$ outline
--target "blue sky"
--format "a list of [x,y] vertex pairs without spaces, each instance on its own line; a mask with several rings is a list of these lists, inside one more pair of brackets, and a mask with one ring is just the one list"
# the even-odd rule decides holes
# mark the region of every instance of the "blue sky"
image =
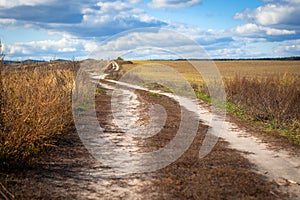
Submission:
[[[77,59],[85,59],[96,53],[99,58],[113,58],[118,55],[129,55],[128,58],[135,58],[137,51],[145,58],[164,58],[164,54],[157,49],[175,52],[179,49],[181,57],[194,58],[199,57],[195,49],[188,40],[193,41],[204,49],[209,57],[216,58],[246,58],[269,57],[300,56],[300,0],[180,0],[149,0],[145,1],[135,0],[124,1],[120,0],[105,1],[93,0],[29,0],[25,1],[19,0],[0,0],[0,37],[4,46],[4,51],[7,59],[22,60],[29,59],[42,59],[49,60],[54,58]],[[151,51],[146,49],[140,50],[142,46],[154,47]],[[151,31],[153,27],[157,31]]]

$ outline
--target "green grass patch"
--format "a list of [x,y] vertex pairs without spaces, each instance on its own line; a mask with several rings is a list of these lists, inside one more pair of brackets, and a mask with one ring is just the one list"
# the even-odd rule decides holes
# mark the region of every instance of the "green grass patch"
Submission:
[[96,91],[96,95],[101,94],[105,94],[107,90],[108,89],[106,89],[99,84],[98,85]]
[[147,95],[151,97],[161,97],[161,95],[157,93],[153,92],[148,92]]
[[164,86],[158,83],[145,83],[147,84],[143,84],[142,86],[152,90],[159,90],[163,92],[166,92],[173,93],[173,90],[170,88]]

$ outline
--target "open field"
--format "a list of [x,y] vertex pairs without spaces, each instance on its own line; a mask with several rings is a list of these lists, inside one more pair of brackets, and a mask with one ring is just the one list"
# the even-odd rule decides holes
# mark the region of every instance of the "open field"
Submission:
[[[264,175],[251,171],[253,165],[237,151],[228,147],[226,142],[220,140],[210,154],[203,159],[198,159],[199,147],[203,141],[208,127],[200,124],[197,135],[188,149],[178,160],[164,168],[153,172],[129,174],[125,176],[115,176],[116,172],[91,156],[76,133],[71,132],[57,137],[56,146],[49,149],[37,161],[39,166],[28,169],[23,175],[18,177],[13,173],[8,173],[4,182],[17,199],[152,199],[198,199],[286,199],[291,195],[281,191],[275,182],[266,180]],[[137,141],[138,150],[146,152],[161,148],[171,141],[176,134],[180,123],[180,108],[177,101],[162,95],[156,97],[144,91],[135,91],[142,104],[142,110],[133,110],[140,116],[143,123],[149,119],[145,114],[152,104],[160,104],[166,109],[167,115],[165,126],[162,131],[153,137]],[[101,127],[105,127],[105,133],[119,137],[124,136],[123,131],[112,122],[114,118],[111,109],[111,97],[113,90],[103,89],[95,96],[97,117]],[[115,150],[120,151],[129,147],[120,142]],[[132,119],[127,116],[127,121]],[[134,141],[129,140],[134,145]]]
[[[263,78],[267,77],[271,75],[277,75],[281,76],[286,75],[295,77],[300,79],[300,61],[280,61],[272,60],[268,61],[258,60],[243,60],[239,61],[213,61],[224,79],[233,78],[236,74],[242,77],[253,78]],[[201,81],[201,76],[198,76],[198,72],[194,69],[190,63],[186,61],[134,61],[133,65],[128,64],[123,66],[127,72],[128,71],[139,65],[155,64],[159,64],[168,66],[172,67],[179,72],[183,74],[189,81],[194,82]],[[203,61],[195,61],[200,63]]]
[[[159,199],[204,199],[208,198],[219,199],[241,198],[282,199],[293,199],[293,191],[289,188],[297,187],[299,183],[293,180],[282,186],[281,179],[268,180],[265,176],[265,170],[257,174],[253,169],[255,165],[246,158],[247,154],[237,149],[228,148],[228,142],[220,139],[210,154],[203,159],[198,159],[199,147],[203,142],[208,126],[201,123],[197,135],[191,146],[180,159],[166,167],[153,173],[137,174],[119,179],[109,178],[104,180],[100,173],[109,173],[109,168],[91,157],[75,130],[73,121],[71,100],[74,80],[80,62],[45,63],[37,68],[32,64],[27,69],[5,70],[1,72],[0,119],[1,126],[0,133],[0,192],[9,197],[34,199],[61,198],[69,197],[73,199],[87,197],[98,199],[117,197],[128,197],[138,195],[144,198]],[[296,144],[294,150],[297,155],[299,145],[300,81],[299,62],[293,61],[217,61],[217,65],[223,78],[228,100],[226,107],[230,113],[250,123],[257,130],[261,128],[267,132],[283,137],[284,143],[280,148],[289,147],[292,143]],[[159,134],[137,144],[146,151],[161,148],[171,140],[178,129],[181,115],[176,101],[163,95],[144,91],[136,91],[138,101],[142,104],[131,112],[139,113],[141,121],[147,121],[149,116],[145,115],[153,104],[161,104],[168,112],[165,126]],[[133,61],[133,64],[125,64],[119,74],[113,74],[109,77],[120,77],[141,64],[155,63],[157,67],[162,65],[169,66],[182,74],[191,84],[198,98],[204,99],[209,104],[210,98],[205,84],[200,75],[186,61]],[[111,103],[112,89],[98,88],[96,96],[97,115],[99,123],[105,128],[105,133],[118,137],[124,133],[121,127],[117,127],[113,122]],[[176,73],[172,74],[167,68],[146,68],[138,73],[150,81],[169,79],[175,87],[180,81]],[[173,88],[165,88],[157,84],[144,85],[170,92]],[[140,80],[134,75],[128,78]],[[215,82],[212,75],[210,81]],[[276,153],[272,154],[268,163]]]
[[[39,66],[39,70],[34,70],[36,64],[31,64],[29,68],[13,71],[2,71],[1,112],[0,118],[1,128],[1,139],[0,143],[1,153],[0,158],[5,160],[6,166],[11,161],[18,161],[25,160],[33,154],[37,153],[43,146],[48,144],[47,139],[53,135],[64,131],[72,121],[71,104],[71,93],[76,71],[79,63],[65,62],[56,64],[50,63]],[[288,138],[296,144],[300,144],[300,61],[216,61],[215,63],[221,74],[224,82],[227,95],[227,111],[239,117],[252,123],[257,123],[268,131],[275,132]],[[199,97],[209,101],[209,94],[200,74],[187,61],[134,61],[133,64],[123,64],[123,73],[127,72],[141,64],[154,64],[158,66],[168,66],[173,68],[189,81]],[[143,76],[151,80],[153,76],[176,83],[177,79],[176,74],[172,76],[167,69],[163,74],[160,69],[155,71],[144,68],[142,72]]]
[[[239,61],[216,61],[214,62],[220,73],[223,80],[227,96],[227,103],[226,107],[229,112],[243,119],[253,123],[257,123],[267,131],[278,132],[277,134],[288,138],[296,144],[300,144],[300,61],[268,61],[243,60]],[[181,74],[193,87],[196,91],[199,98],[209,100],[209,93],[201,75],[188,61],[135,61],[133,65],[124,65],[124,69],[128,72],[140,65],[150,66],[148,71],[147,69],[140,73],[151,81],[151,77],[155,77],[155,79],[169,79],[176,83],[176,78],[162,71],[158,71],[154,72],[150,69],[152,65],[165,65],[173,68]],[[192,61],[201,66],[207,63],[210,65],[213,63],[206,61]],[[199,67],[200,72],[204,74],[207,73],[204,68]],[[214,82],[214,77],[210,75],[210,81]]]
[[[1,127],[0,133],[1,137],[0,145],[1,151],[0,157],[5,165],[9,165],[10,160],[19,162],[26,159],[39,152],[42,146],[48,145],[48,140],[53,135],[60,133],[69,128],[72,122],[71,101],[71,93],[78,63],[71,62],[39,65],[39,70],[33,70],[36,66],[32,64],[29,68],[15,71],[2,71],[1,109],[0,119]],[[245,120],[262,127],[266,130],[286,137],[296,144],[300,144],[300,61],[216,61],[215,63],[222,75],[227,95],[227,111]],[[151,64],[169,66],[183,75],[191,84],[199,98],[209,100],[209,94],[199,73],[187,61],[134,61],[133,64],[123,64],[123,73],[127,72],[141,64]],[[172,79],[168,70],[161,74],[161,70],[140,72],[151,80],[153,76],[159,77],[163,80]],[[172,81],[176,83],[176,76]]]

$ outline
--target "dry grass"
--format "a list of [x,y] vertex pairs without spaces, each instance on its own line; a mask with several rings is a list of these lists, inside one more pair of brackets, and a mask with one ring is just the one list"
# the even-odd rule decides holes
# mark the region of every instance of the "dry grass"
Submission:
[[[300,61],[274,61],[270,60],[266,61],[244,60],[240,61],[214,61],[223,79],[228,101],[227,107],[228,111],[233,113],[245,119],[257,122],[261,122],[262,126],[266,127],[271,130],[276,130],[296,143],[300,145]],[[209,99],[209,93],[201,76],[192,66],[191,64],[185,61],[135,61],[133,65],[124,65],[125,70],[128,71],[136,66],[150,63],[167,65],[172,67],[187,79],[197,92],[199,97],[205,99]],[[155,76],[160,76],[168,78],[166,75],[155,74]],[[203,61],[199,61],[200,65],[204,63]],[[207,73],[204,69],[201,73]],[[210,81],[214,81],[213,75]]]
[[71,95],[74,79],[74,63],[64,63],[65,67],[57,67],[54,69],[47,66],[38,68],[34,71],[32,65],[29,69],[24,69],[2,72],[2,78],[1,97],[2,103],[0,119],[1,119],[0,142],[0,159],[2,166],[9,166],[13,164],[23,163],[34,154],[40,151],[41,148],[48,145],[48,139],[53,135],[62,133],[68,127],[72,124]]
[[[25,66],[21,69],[15,70],[1,70],[0,79],[0,165],[9,167],[13,164],[20,164],[25,162],[44,147],[49,144],[49,139],[54,135],[60,134],[72,125],[73,121],[71,106],[71,94],[76,71],[80,63],[72,62],[61,62],[59,63],[49,63],[36,65]],[[228,100],[229,110],[248,119],[255,121],[259,121],[273,129],[279,130],[286,136],[295,142],[300,144],[300,115],[300,61],[218,61],[216,63],[224,79]],[[167,65],[172,67],[190,82],[198,92],[208,94],[204,89],[205,85],[200,75],[188,62],[182,61],[151,61],[151,63]],[[135,61],[134,64],[127,64],[123,65],[124,69],[128,71],[140,64],[150,64],[146,61]],[[162,73],[155,73],[155,76],[164,79],[171,78]],[[147,72],[146,75],[152,75]]]
[[[213,61],[219,70],[223,78],[234,78],[237,73],[240,77],[255,78],[262,78],[267,76],[277,74],[275,75],[280,75],[289,74],[294,76],[300,78],[300,61],[275,61],[269,60],[265,61],[263,60],[259,61],[253,60],[243,60],[239,61]],[[123,65],[123,66],[127,72],[131,69],[140,65],[152,63],[157,64],[161,64],[172,67],[176,70],[184,75],[188,80],[201,81],[201,77],[198,73],[189,62],[185,61],[134,61],[133,65],[129,64]],[[205,73],[205,70],[200,72]],[[199,61],[200,64],[203,61]]]
[[236,74],[237,75],[241,77],[252,78],[265,78],[267,77],[276,75],[277,76],[283,76],[286,74],[291,76],[300,78],[300,61],[293,61],[265,60],[267,61],[262,60],[258,61],[252,60],[243,60],[241,61],[217,61],[215,62],[221,73],[224,78],[234,78]]
[[227,98],[229,102],[233,103],[235,106],[234,112],[238,111],[238,113],[243,115],[253,121],[258,121],[264,123],[269,128],[282,131],[280,132],[296,143],[300,144],[300,80],[292,76],[269,75],[268,77],[262,78],[249,78],[237,76],[235,78],[225,81],[226,85]]

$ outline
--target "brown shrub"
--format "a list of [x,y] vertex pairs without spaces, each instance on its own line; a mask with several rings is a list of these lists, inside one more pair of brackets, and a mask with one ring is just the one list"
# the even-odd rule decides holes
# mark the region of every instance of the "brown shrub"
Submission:
[[[224,81],[227,98],[227,109],[231,112],[245,119],[245,118],[252,121],[261,122],[273,130],[278,130],[280,131],[294,142],[300,144],[300,80],[297,76],[287,75],[288,74],[281,75],[275,74],[257,78],[259,77],[242,77],[236,74],[233,79],[228,78]],[[194,84],[193,87],[199,96],[200,98],[209,100],[210,93],[206,84],[199,84],[201,85]],[[217,91],[218,88],[216,83],[216,88],[211,87]]]
[[300,105],[300,80],[292,76],[287,76],[286,74],[282,76],[276,75],[272,75],[262,78],[248,78],[237,76],[230,80],[225,80],[228,101],[233,103],[244,110],[248,116],[250,116],[253,120],[266,122],[276,129],[283,129],[287,128],[296,131],[294,136],[298,138],[299,133]]
[[300,115],[300,80],[291,77],[287,78],[286,76],[282,77],[276,76],[271,76],[261,79],[254,78],[250,79],[242,78],[237,76],[232,80],[227,80],[226,82],[227,98],[232,102],[238,105],[245,107],[250,114],[258,119],[272,119],[276,121],[281,122],[287,121],[293,119],[299,119]]
[[71,95],[74,79],[74,71],[70,65],[69,68],[64,69],[60,68],[54,69],[50,69],[46,67],[35,70],[22,69],[14,71],[8,71],[2,72],[2,81],[3,87],[1,87],[2,107],[1,117],[2,121],[0,135],[0,164],[8,166],[14,164],[26,162],[31,156],[39,151],[43,146],[47,145],[47,139],[56,134],[62,133],[73,122],[71,106]]

